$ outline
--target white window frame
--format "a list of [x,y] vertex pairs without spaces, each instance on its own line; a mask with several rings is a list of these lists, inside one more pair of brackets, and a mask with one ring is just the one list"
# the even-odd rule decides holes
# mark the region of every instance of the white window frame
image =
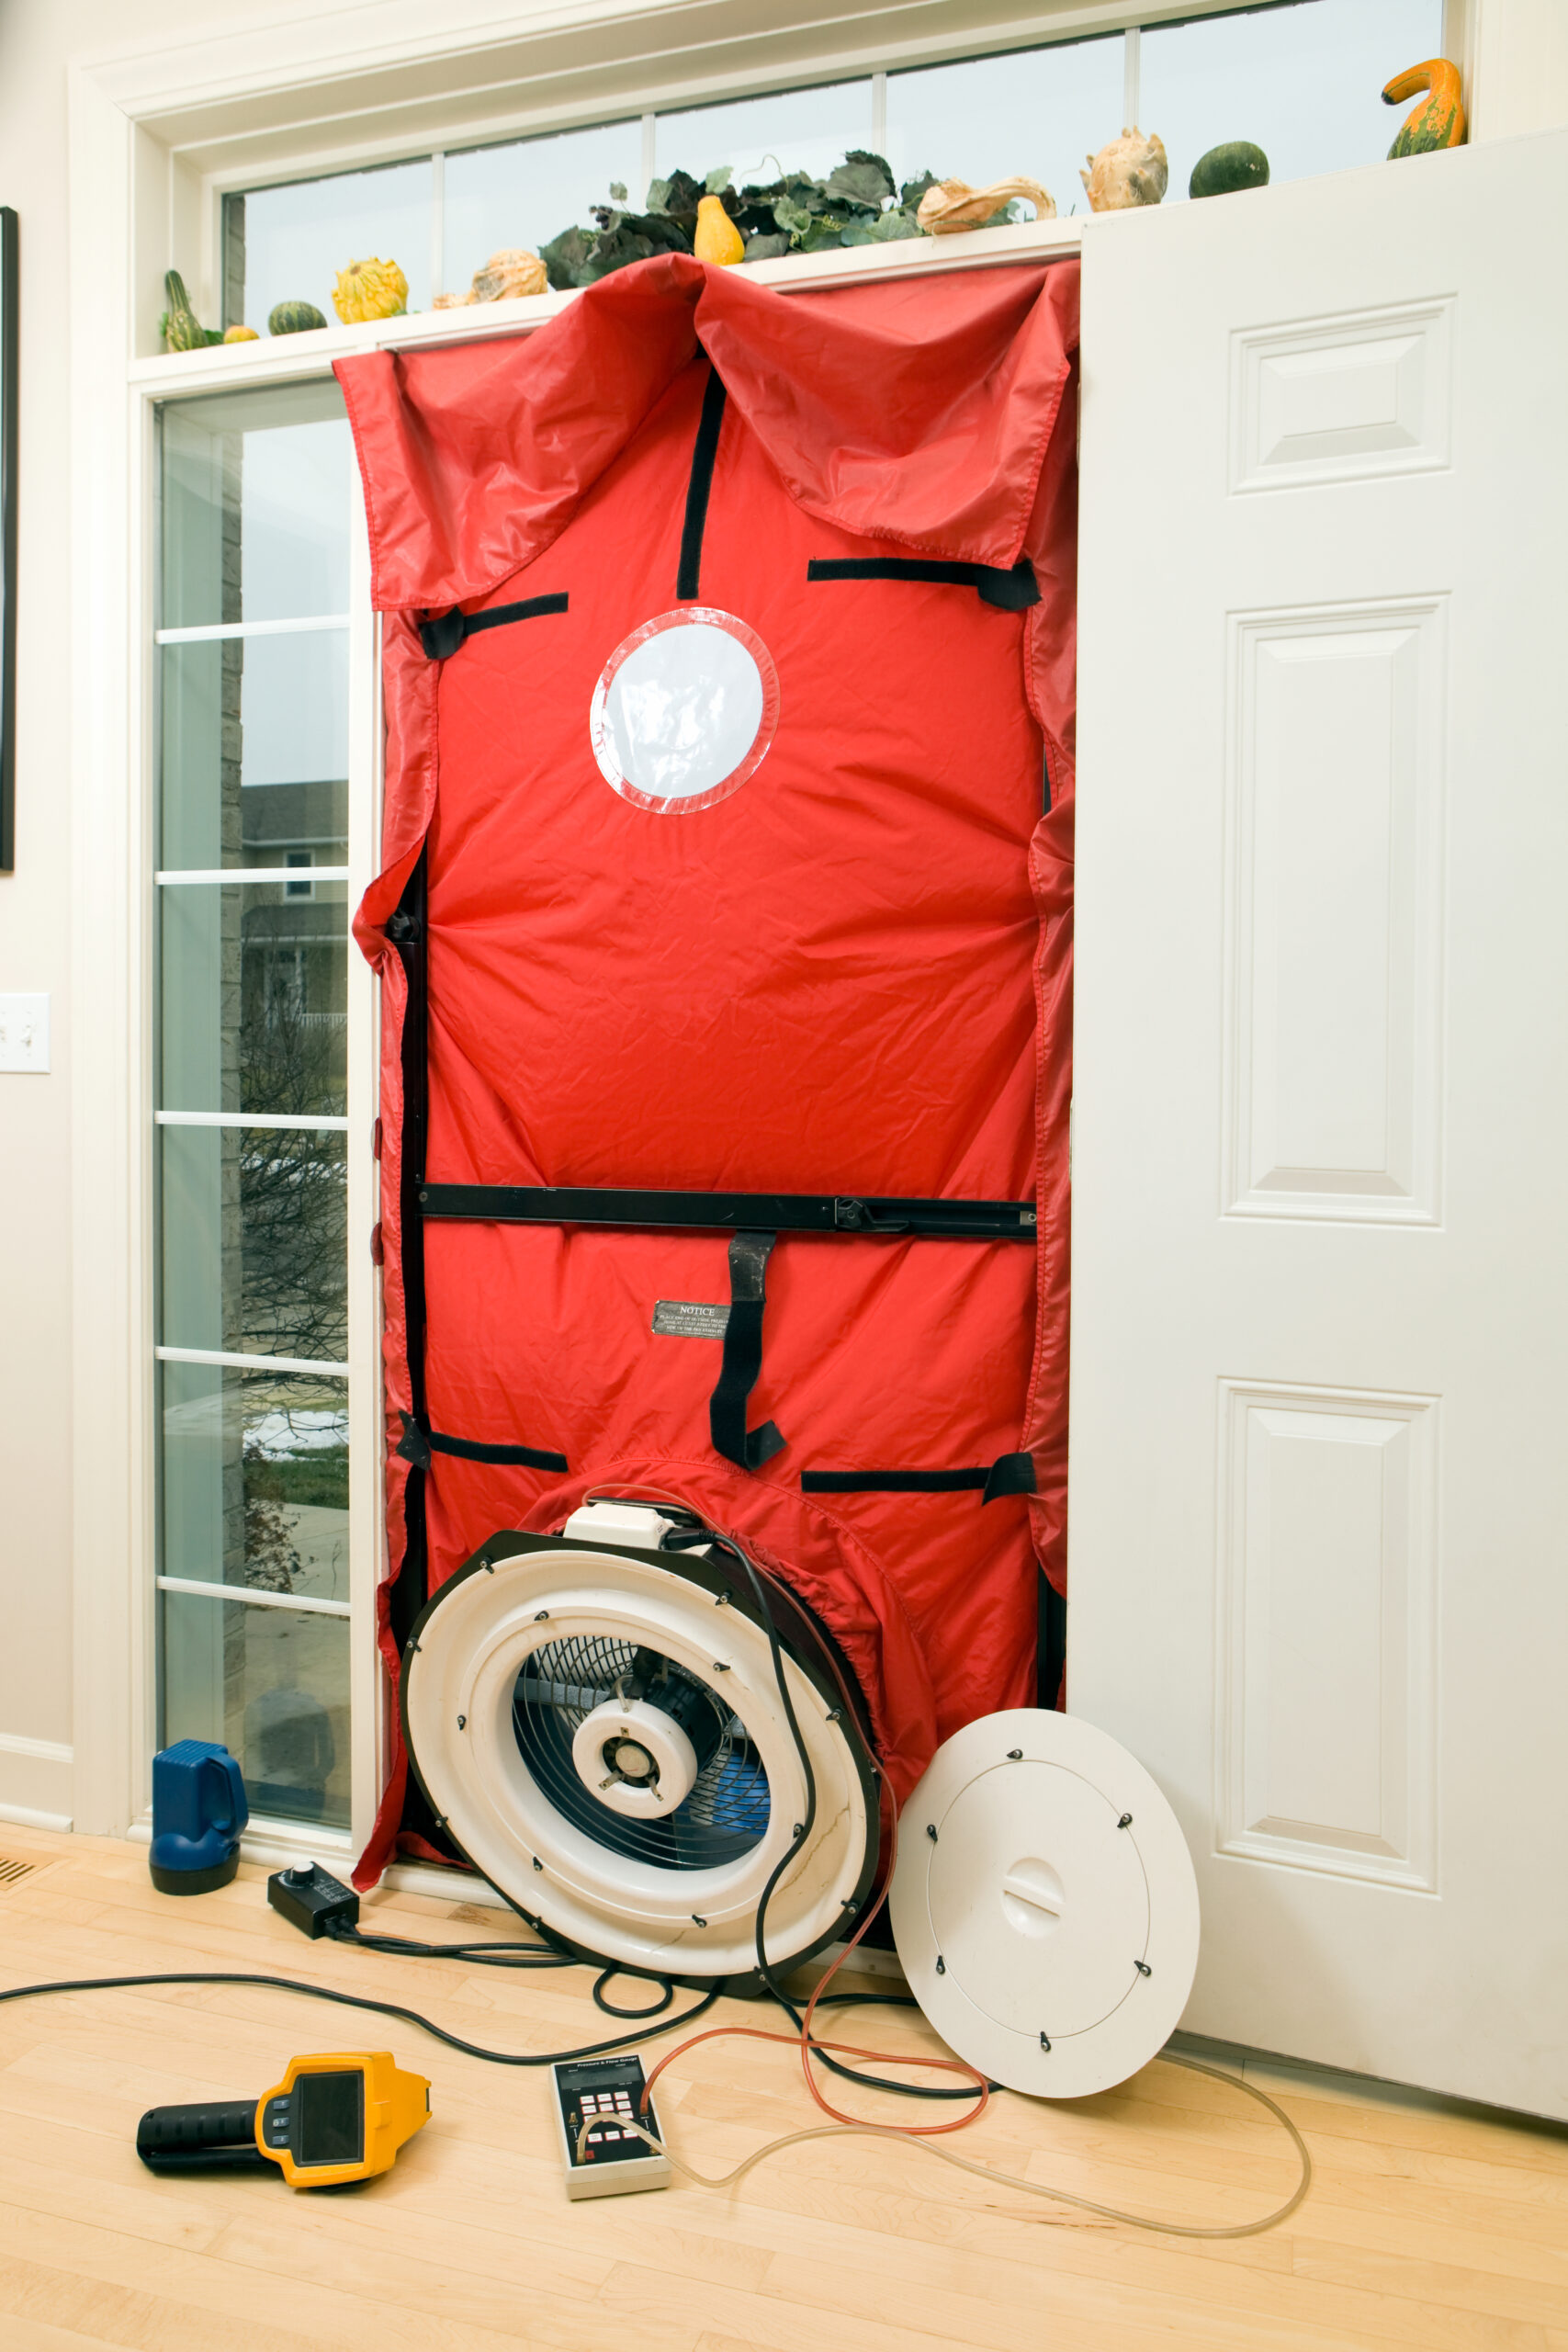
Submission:
[[[221,198],[226,189],[626,116],[1228,10],[1236,0],[1128,6],[1125,0],[939,0],[910,12],[731,0],[725,43],[694,48],[681,13],[634,0],[581,0],[570,17],[489,0],[449,0],[440,11],[382,0],[73,64],[70,78],[72,356],[73,910],[73,1820],[80,1829],[120,1835],[145,1819],[156,1717],[152,1193],[154,414],[162,399],[321,377],[340,354],[531,333],[577,296],[555,293],[473,313],[445,311],[173,356],[156,349],[163,270],[182,266],[200,315],[219,316]],[[368,1248],[378,1204],[370,1140],[377,1100],[376,992],[368,967],[349,955],[348,1200],[353,1784],[351,1832],[278,1833],[256,1852],[343,1854],[364,1845],[381,1789],[388,1729],[387,1690],[371,1629],[383,1544],[378,1295]],[[1087,223],[1078,219],[753,265],[754,280],[793,291],[1075,251]],[[355,902],[378,865],[380,731],[378,644],[362,527],[351,577],[349,898]],[[1487,38],[1530,35],[1549,0],[1448,0],[1450,52],[1470,63],[1472,129],[1481,120]]]

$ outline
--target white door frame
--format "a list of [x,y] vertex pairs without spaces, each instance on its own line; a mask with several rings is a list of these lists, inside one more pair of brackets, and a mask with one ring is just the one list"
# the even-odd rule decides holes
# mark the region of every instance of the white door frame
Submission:
[[[731,0],[728,40],[716,45],[702,1],[588,0],[522,8],[504,0],[450,0],[439,13],[408,0],[337,6],[78,62],[69,74],[72,357],[72,875],[73,1820],[84,1830],[120,1833],[144,1811],[153,1703],[151,1133],[151,641],[154,404],[161,397],[318,375],[342,351],[472,335],[473,322],[446,313],[308,336],[309,354],[271,343],[169,358],[156,351],[162,272],[174,259],[187,263],[197,306],[215,313],[220,189],[250,176],[277,177],[468,141],[1140,25],[1235,6],[1220,0],[940,0],[910,12],[782,0]],[[1468,62],[1472,128],[1491,136],[1568,113],[1568,52],[1558,0],[1444,0],[1448,51]],[[354,1429],[355,1601],[367,1610],[380,1553],[378,1428],[374,1418],[374,1288],[366,1245],[374,1189],[364,1168],[350,1185],[350,1318],[362,1413]],[[918,246],[899,245],[755,266],[758,278],[795,289],[1075,249],[1081,224],[1070,220]],[[367,1828],[384,1736],[382,1683],[367,1640],[355,1645],[355,1841]],[[351,741],[362,789],[380,740],[372,649],[360,631]],[[482,332],[529,332],[570,297],[497,307]],[[374,1067],[351,1076],[350,1147],[363,1147],[373,1103]],[[365,1036],[370,978],[350,959]],[[367,874],[370,844],[356,843],[350,861]]]
[[[206,173],[195,179],[155,135],[190,106],[193,82],[209,109],[221,99],[247,114],[243,147],[264,117],[310,96],[335,12],[267,35],[242,34],[73,72],[71,92],[72,278],[95,294],[72,307],[93,322],[72,354],[73,940],[73,1822],[82,1830],[120,1835],[145,1815],[155,1712],[153,1283],[152,1193],[153,698],[152,689],[156,404],[164,398],[319,378],[344,353],[534,331],[576,297],[555,294],[487,308],[481,326],[465,312],[434,313],[186,355],[134,356],[147,342],[147,288],[160,285],[166,256],[206,219],[212,251],[224,171],[205,147]],[[367,1839],[382,1781],[387,1735],[385,1683],[370,1631],[383,1549],[378,1296],[367,1245],[377,1209],[371,1143],[377,1082],[373,980],[351,954],[348,1129],[354,1760],[352,1831],[268,1834],[265,1851],[358,1849]],[[987,266],[1077,249],[1080,223],[1066,220],[936,243],[925,241],[755,265],[756,278],[797,291],[853,281]],[[351,901],[374,873],[380,729],[377,633],[370,613],[364,535],[356,540],[351,658]],[[401,38],[396,23],[362,54],[403,66],[423,61],[436,37]],[[444,19],[442,42],[456,45],[455,16],[494,23],[496,12],[471,2]],[[105,223],[119,223],[121,268],[105,272]],[[639,12],[600,7],[591,13],[624,29]],[[442,134],[433,118],[398,143]],[[339,160],[342,140],[317,161]]]

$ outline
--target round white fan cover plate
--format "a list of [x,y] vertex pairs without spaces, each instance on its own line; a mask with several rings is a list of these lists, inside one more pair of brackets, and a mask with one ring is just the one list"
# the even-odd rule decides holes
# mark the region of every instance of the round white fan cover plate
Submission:
[[941,1747],[903,1809],[889,1910],[899,1959],[920,2008],[957,2054],[1010,2088],[1046,2098],[1084,2098],[1124,2081],[1157,2053],[1178,2023],[1191,1987],[1199,1945],[1199,1904],[1191,1860],[1171,1807],[1147,1772],[1118,1743],[1089,1723],[1051,1711],[1017,1709],[967,1725]]

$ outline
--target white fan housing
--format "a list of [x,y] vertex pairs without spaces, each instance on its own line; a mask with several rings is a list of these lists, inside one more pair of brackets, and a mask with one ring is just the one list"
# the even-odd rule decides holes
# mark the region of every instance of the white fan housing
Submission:
[[[680,1977],[745,1977],[756,1968],[756,1913],[767,1882],[806,1816],[806,1783],[781,1697],[770,1644],[747,1580],[722,1554],[659,1551],[676,1521],[649,1506],[599,1502],[576,1512],[561,1538],[500,1533],[431,1600],[405,1651],[400,1701],[411,1760],[434,1812],[457,1847],[521,1911],[588,1957]],[[769,1606],[780,1631],[784,1675],[817,1787],[814,1826],[767,1902],[765,1949],[770,1966],[784,1970],[842,1933],[870,1887],[880,1835],[874,1776],[849,1693],[800,1603],[771,1583]]]

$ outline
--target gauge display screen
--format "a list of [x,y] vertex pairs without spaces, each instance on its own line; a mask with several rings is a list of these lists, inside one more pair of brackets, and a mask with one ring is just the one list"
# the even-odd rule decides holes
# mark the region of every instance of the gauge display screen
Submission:
[[294,2081],[294,2162],[303,2168],[362,2163],[364,2156],[364,2074],[358,2069],[300,2073]]

